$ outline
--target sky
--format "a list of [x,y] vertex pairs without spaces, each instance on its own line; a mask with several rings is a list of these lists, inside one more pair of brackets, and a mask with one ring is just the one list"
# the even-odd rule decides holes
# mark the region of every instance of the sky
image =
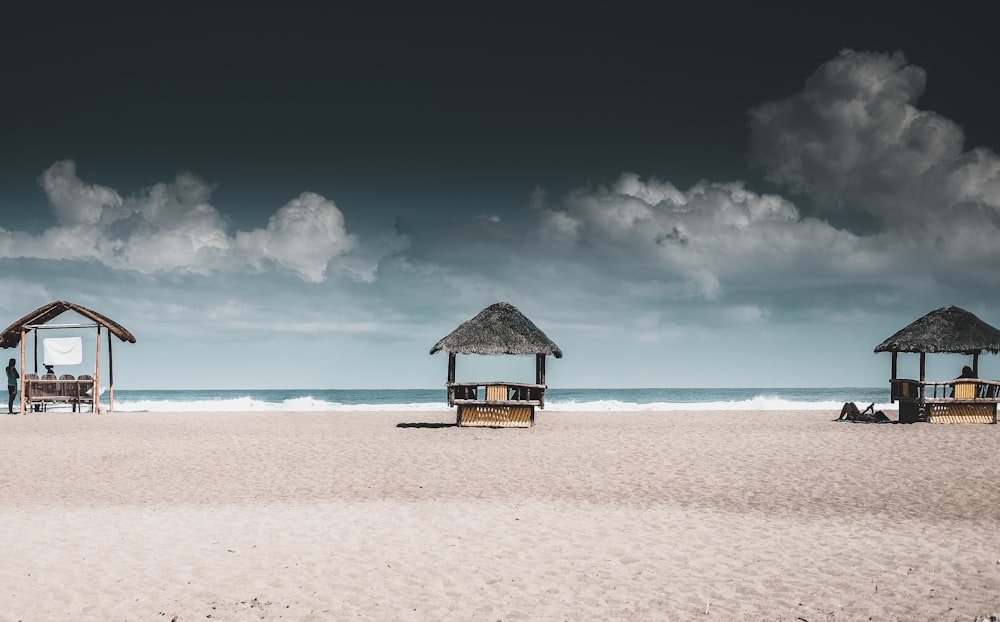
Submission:
[[[461,323],[498,300],[515,305],[561,347],[565,357],[547,362],[549,387],[736,387],[887,386],[891,358],[872,349],[895,331],[933,309],[953,303],[1000,327],[1000,46],[983,3],[835,5],[792,9],[726,4],[679,8],[658,2],[595,6],[385,3],[346,8],[282,6],[228,9],[179,4],[109,8],[89,3],[8,8],[0,30],[0,325],[54,300],[67,300],[100,312],[132,331],[138,342],[113,346],[116,389],[435,388],[446,382],[447,355],[428,350]],[[532,358],[461,356],[458,380],[531,380]],[[928,377],[952,378],[968,360],[943,354],[929,359]],[[982,374],[1000,377],[1000,363],[990,354],[981,360]],[[917,356],[902,355],[901,375],[916,375]]]

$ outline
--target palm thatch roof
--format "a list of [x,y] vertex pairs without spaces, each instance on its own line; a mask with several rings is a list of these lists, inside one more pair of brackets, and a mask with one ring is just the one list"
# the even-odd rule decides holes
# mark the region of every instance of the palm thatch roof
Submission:
[[554,355],[557,359],[562,357],[562,350],[552,341],[529,319],[510,303],[498,302],[486,308],[442,339],[430,350],[430,355],[442,349],[450,353],[471,354]]
[[946,353],[977,354],[988,351],[994,354],[1000,353],[1000,330],[988,324],[972,313],[958,307],[950,305],[931,312],[916,320],[887,339],[875,348],[874,352]]
[[12,348],[19,344],[23,326],[44,324],[67,311],[73,311],[105,327],[123,342],[135,343],[136,339],[127,329],[103,315],[80,305],[62,300],[57,300],[41,307],[24,316],[7,327],[0,336],[0,348]]

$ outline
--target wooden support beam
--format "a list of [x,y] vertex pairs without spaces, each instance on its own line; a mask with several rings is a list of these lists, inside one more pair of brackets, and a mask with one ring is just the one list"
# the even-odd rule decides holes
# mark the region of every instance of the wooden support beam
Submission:
[[114,404],[114,390],[113,367],[112,344],[112,331],[109,330],[107,334],[108,348],[108,364],[109,386],[109,413],[113,412]]
[[95,374],[92,408],[93,413],[99,413],[99,397],[100,375],[101,331],[100,324],[97,327],[96,351]]
[[925,388],[923,384],[925,380],[926,372],[926,353],[922,352],[920,353],[919,368],[919,379],[921,384],[920,391],[920,395],[922,401],[925,396]]
[[24,376],[25,374],[25,337],[26,337],[24,328],[21,329],[21,369],[20,382],[21,386],[20,409],[22,415],[26,415],[25,408],[26,401],[24,392],[25,384]]

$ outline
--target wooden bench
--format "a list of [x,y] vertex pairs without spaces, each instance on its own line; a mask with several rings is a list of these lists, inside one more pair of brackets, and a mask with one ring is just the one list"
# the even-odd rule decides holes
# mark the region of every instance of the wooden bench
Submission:
[[48,374],[41,378],[29,373],[24,376],[24,396],[27,410],[46,411],[50,405],[59,404],[70,404],[74,413],[85,404],[89,404],[93,409],[95,388],[95,382],[92,377],[85,375],[75,378],[70,375],[63,375],[60,379]]

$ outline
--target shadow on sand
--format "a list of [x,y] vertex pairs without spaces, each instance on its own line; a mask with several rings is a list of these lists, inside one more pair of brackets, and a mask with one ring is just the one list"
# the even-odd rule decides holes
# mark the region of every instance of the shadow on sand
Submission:
[[457,427],[457,424],[453,423],[433,422],[413,422],[411,423],[398,423],[395,427],[402,428],[436,428]]

